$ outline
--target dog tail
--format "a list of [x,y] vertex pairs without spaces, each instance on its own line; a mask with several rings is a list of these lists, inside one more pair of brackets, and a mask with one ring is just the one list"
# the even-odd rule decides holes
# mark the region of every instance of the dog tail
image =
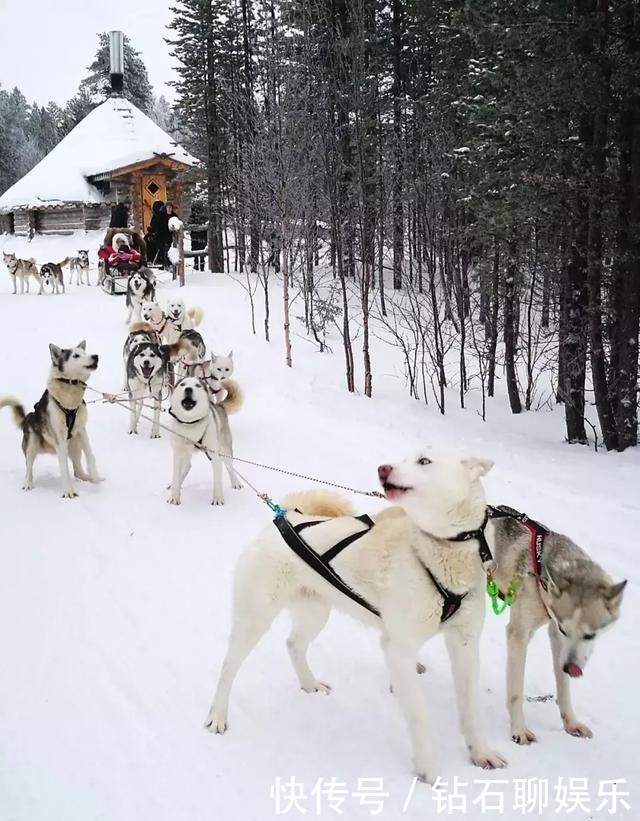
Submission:
[[131,324],[128,329],[129,333],[143,332],[147,332],[151,333],[155,332],[155,328],[152,325],[145,321],[138,321]]
[[202,321],[204,317],[204,310],[199,307],[190,307],[186,312],[193,322],[194,326],[197,327]]
[[244,399],[243,393],[239,385],[235,380],[229,379],[223,381],[223,385],[228,394],[221,404],[229,415],[235,413],[242,407]]
[[66,265],[70,262],[71,258],[68,256],[67,255],[59,264],[59,266],[62,267]]
[[10,407],[12,411],[15,423],[16,423],[17,427],[21,428],[24,422],[26,415],[23,407],[19,400],[9,396],[0,397],[0,408],[6,407]]
[[332,518],[342,516],[354,516],[355,512],[350,502],[344,497],[333,491],[319,490],[297,492],[290,494],[283,500],[282,505],[285,509],[295,508],[305,515],[315,515]]

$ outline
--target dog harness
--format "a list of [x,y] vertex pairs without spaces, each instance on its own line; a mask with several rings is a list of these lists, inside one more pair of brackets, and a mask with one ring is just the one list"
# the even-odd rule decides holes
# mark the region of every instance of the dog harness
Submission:
[[[517,521],[529,531],[530,535],[530,542],[529,542],[532,572],[535,578],[538,589],[542,588],[546,593],[547,587],[541,576],[542,568],[542,556],[545,539],[549,534],[549,530],[538,522],[530,519],[527,515],[505,505],[495,507],[489,506],[487,509],[489,518],[510,518]],[[541,598],[544,607],[548,617],[551,618],[548,608]],[[504,593],[498,590],[498,596],[504,600]]]
[[366,529],[347,536],[320,555],[300,536],[300,532],[306,528],[323,523],[328,520],[315,520],[294,525],[283,515],[279,515],[274,518],[274,523],[287,545],[312,569],[336,589],[374,615],[380,618],[380,612],[349,586],[330,565],[330,561],[336,557],[344,549],[373,528],[374,523],[368,515],[364,514],[355,518],[366,525]]
[[[349,586],[332,567],[330,562],[352,543],[370,531],[376,525],[367,514],[353,517],[366,525],[366,529],[347,536],[321,554],[317,552],[300,536],[300,532],[306,528],[323,523],[328,520],[314,520],[296,525],[291,524],[284,515],[276,515],[274,523],[287,545],[312,569],[321,576],[330,584],[349,598],[380,618],[380,612]],[[441,624],[450,619],[459,610],[468,591],[462,594],[455,593],[446,588],[434,575],[420,557],[415,555],[421,566],[441,597],[443,602],[440,620]],[[493,561],[484,533],[488,518],[487,514],[480,529],[460,533],[445,541],[464,541],[476,539],[480,542],[480,553],[484,563],[484,554],[488,553],[489,559]]]
[[[64,414],[67,431],[67,439],[70,439],[75,425],[77,413],[80,406],[73,409],[66,408],[47,390],[47,394]],[[75,379],[57,378],[56,381],[75,386],[81,385],[86,389],[86,383],[81,380]],[[81,404],[85,404],[83,400]]]
[[[168,412],[178,423],[184,425],[193,425],[202,422],[206,417],[201,417],[200,419],[188,421],[180,420],[172,410],[168,408]],[[211,461],[212,459],[207,449],[203,446],[203,444],[207,431],[206,427],[202,437],[198,441],[194,441],[193,444],[204,452],[206,457]]]
[[67,432],[67,439],[71,438],[75,424],[78,408],[70,409],[65,407],[49,392],[47,392],[49,396],[57,406],[64,414]]

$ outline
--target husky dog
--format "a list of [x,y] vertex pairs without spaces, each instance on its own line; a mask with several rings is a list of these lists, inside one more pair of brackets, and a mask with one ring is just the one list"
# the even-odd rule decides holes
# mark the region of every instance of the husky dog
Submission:
[[177,337],[183,330],[190,330],[201,324],[204,316],[204,312],[202,308],[194,307],[186,309],[185,304],[183,299],[179,297],[173,297],[168,300],[166,314],[169,324],[174,328]]
[[[237,401],[241,403],[243,399],[242,392],[237,382],[229,377],[233,370],[232,359],[229,365],[220,364],[220,360],[227,360],[227,357],[217,357],[213,354],[210,358],[200,357],[191,361],[186,357],[182,358],[175,366],[184,370],[188,376],[196,376],[201,379],[210,394],[212,403],[216,404],[216,396],[220,390],[224,390],[228,397],[228,401]],[[183,332],[182,337],[187,337],[198,332]],[[194,350],[201,350],[194,343]]]
[[79,285],[83,283],[85,274],[86,272],[87,285],[90,285],[89,268],[89,259],[88,250],[79,250],[76,256],[68,258],[68,260],[70,271],[69,283],[72,285],[74,272],[76,276],[76,284]]
[[212,377],[223,380],[232,377],[234,371],[233,354],[231,350],[227,356],[212,355],[211,360],[211,373]]
[[171,404],[169,412],[174,420],[173,450],[174,454],[173,476],[168,503],[178,505],[181,501],[181,488],[191,466],[191,458],[198,445],[208,449],[206,453],[212,464],[213,476],[213,490],[212,505],[224,505],[224,497],[222,487],[222,462],[226,465],[232,487],[239,490],[242,486],[235,472],[231,458],[233,454],[231,433],[227,414],[236,411],[237,406],[228,402],[227,392],[221,386],[216,395],[216,400],[212,405],[209,393],[200,379],[193,377],[186,377],[179,382],[172,393]]
[[[206,347],[203,339],[201,335],[198,331],[192,329],[182,331],[177,339],[189,344],[188,353],[175,362],[173,370],[176,382],[187,376],[191,376],[195,375],[206,379],[212,375],[205,369],[208,362],[206,358]],[[205,368],[201,368],[204,364]]]
[[523,578],[510,611],[510,618],[507,630],[507,704],[510,716],[511,737],[517,744],[528,744],[537,740],[535,734],[526,726],[523,708],[523,688],[527,646],[536,630],[548,623],[557,691],[557,701],[565,730],[573,736],[592,737],[591,729],[577,720],[571,703],[570,680],[580,676],[594,648],[596,638],[617,619],[626,582],[615,583],[586,553],[567,537],[551,531],[545,537],[539,564],[539,584],[532,569],[531,536],[528,529],[513,517],[494,518],[496,581],[504,592],[513,576]]
[[169,357],[168,352],[164,346],[148,342],[142,342],[131,349],[127,361],[127,387],[129,395],[130,413],[130,421],[129,434],[137,434],[137,428],[145,399],[153,399],[153,421],[151,435],[151,439],[160,438],[159,418],[162,396],[162,390],[167,380]]
[[65,293],[65,288],[62,267],[68,263],[69,259],[68,257],[59,263],[54,263],[50,262],[43,265],[40,270],[40,273],[43,285],[51,286],[52,293],[59,294],[60,292]]
[[43,283],[34,258],[30,258],[26,260],[18,258],[14,253],[9,253],[3,252],[3,258],[6,266],[12,279],[13,287],[13,294],[17,294],[17,279],[20,283],[20,294],[24,294],[26,285],[26,292],[29,293],[29,277],[33,277],[39,283],[39,294],[43,294]]
[[162,337],[163,341],[166,341],[166,328],[168,321],[168,317],[157,302],[152,298],[143,300],[140,309],[140,317],[141,321],[146,322]]
[[[302,530],[303,538],[316,554],[322,554],[348,536],[363,533],[333,558],[323,576],[295,554],[271,523],[240,557],[236,570],[231,637],[206,726],[212,732],[225,733],[231,686],[243,661],[283,607],[291,611],[292,631],[286,644],[301,688],[308,692],[327,692],[330,688],[314,676],[306,657],[308,645],[322,630],[334,606],[379,629],[394,692],[406,717],[412,741],[415,771],[420,779],[433,783],[439,771],[435,755],[436,743],[429,738],[428,707],[416,669],[416,653],[424,642],[442,630],[449,650],[463,734],[473,762],[483,768],[503,767],[506,761],[489,747],[480,725],[477,706],[478,690],[479,640],[484,614],[484,575],[477,538],[459,539],[468,532],[480,533],[486,521],[484,492],[480,481],[493,464],[485,459],[440,455],[428,449],[396,465],[382,465],[377,469],[387,500],[398,502],[407,514],[392,508],[376,516],[371,529],[353,516],[347,501],[333,493],[297,493],[285,501],[287,519],[293,526],[327,517],[325,521]],[[488,542],[492,543],[492,522],[483,529]],[[327,579],[336,577],[345,585],[341,590]]]
[[[26,463],[25,491],[33,489],[33,467],[36,456],[47,453],[57,454],[63,483],[63,499],[77,496],[69,473],[68,458],[72,461],[74,476],[82,481],[101,482],[86,430],[87,412],[84,396],[87,380],[98,365],[98,356],[86,354],[86,344],[83,340],[75,348],[62,349],[54,345],[49,346],[52,364],[46,390],[31,412],[26,415],[23,407],[17,400],[10,397],[0,398],[0,407],[11,406],[16,423],[23,431],[22,447]],[[83,451],[86,458],[88,473],[83,469],[81,458]]]
[[130,354],[133,348],[140,344],[145,343],[160,345],[161,341],[159,335],[144,322],[135,323],[130,326],[129,333],[125,341],[123,348],[123,358],[125,374],[125,391],[128,390],[128,380],[127,367]]
[[128,279],[126,295],[126,305],[128,309],[127,323],[131,322],[132,318],[136,321],[142,320],[141,311],[144,302],[155,300],[155,278],[150,269],[145,268],[141,268],[133,272]]

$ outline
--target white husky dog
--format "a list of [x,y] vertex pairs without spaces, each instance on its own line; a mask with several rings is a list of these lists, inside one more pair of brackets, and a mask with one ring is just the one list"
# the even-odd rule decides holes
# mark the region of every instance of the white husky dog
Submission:
[[[492,522],[486,524],[484,492],[480,480],[493,464],[483,459],[438,455],[427,449],[395,466],[384,465],[377,469],[387,498],[398,502],[407,514],[392,508],[377,516],[370,530],[350,514],[350,505],[332,493],[299,493],[286,500],[287,518],[294,525],[324,517],[330,517],[301,531],[305,541],[317,554],[325,553],[346,537],[362,530],[362,535],[333,558],[324,577],[310,567],[284,541],[279,529],[271,523],[240,557],[236,571],[232,632],[206,726],[211,732],[225,733],[231,686],[243,661],[283,607],[291,610],[292,630],[286,645],[302,690],[328,692],[329,688],[312,673],[306,658],[309,643],[321,632],[334,605],[380,631],[393,688],[407,720],[412,740],[415,772],[421,780],[433,782],[439,772],[434,748],[438,747],[429,737],[428,708],[416,670],[416,655],[424,641],[443,631],[451,662],[463,734],[473,763],[486,769],[505,766],[505,759],[489,747],[477,716],[479,641],[484,615],[484,576],[478,540],[468,535],[484,527],[489,545],[492,540]],[[350,591],[365,601],[365,607],[327,581],[329,575],[337,574]],[[459,605],[452,613],[448,607],[453,598]]]
[[169,322],[174,328],[178,335],[182,330],[191,330],[200,325],[204,317],[204,310],[199,307],[186,308],[184,300],[180,297],[174,295],[168,300],[166,314]]
[[228,379],[232,377],[234,372],[233,351],[230,351],[227,356],[223,356],[212,354],[211,357],[210,374],[212,378],[220,380]]
[[191,459],[197,446],[205,447],[213,469],[213,490],[212,505],[224,505],[222,485],[222,465],[224,460],[233,489],[242,489],[234,469],[232,461],[218,454],[233,455],[232,440],[227,413],[233,413],[241,400],[230,396],[227,404],[228,393],[221,385],[212,397],[201,379],[187,376],[177,384],[172,394],[169,413],[174,419],[173,449],[174,453],[173,476],[168,503],[177,505],[181,504],[181,487],[191,467]]

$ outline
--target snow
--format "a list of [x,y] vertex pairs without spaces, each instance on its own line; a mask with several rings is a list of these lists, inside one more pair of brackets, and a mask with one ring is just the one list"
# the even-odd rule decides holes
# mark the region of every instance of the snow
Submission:
[[[496,460],[486,484],[490,502],[510,504],[573,537],[617,579],[630,578],[620,621],[599,642],[583,678],[572,685],[576,714],[595,731],[591,742],[565,735],[553,698],[553,673],[544,630],[531,643],[526,680],[526,716],[540,743],[523,749],[509,741],[504,682],[506,618],[488,613],[482,643],[481,701],[490,742],[508,758],[510,768],[490,774],[470,766],[459,731],[451,677],[442,639],[428,643],[420,654],[428,669],[422,679],[448,793],[417,784],[403,813],[412,782],[408,734],[388,682],[376,634],[336,613],[310,650],[311,667],[335,688],[328,698],[299,691],[285,649],[287,618],[281,617],[241,669],[232,695],[229,734],[214,738],[202,728],[227,642],[234,561],[243,546],[269,519],[270,513],[248,488],[236,493],[225,486],[226,506],[210,507],[211,472],[205,458],[195,462],[179,508],[165,504],[172,455],[167,436],[152,442],[146,421],[138,437],[127,436],[127,411],[98,403],[89,406],[89,430],[104,484],[78,486],[79,499],[63,502],[55,459],[42,456],[36,464],[36,489],[24,494],[20,438],[7,409],[0,414],[2,537],[0,541],[0,738],[0,818],[4,821],[189,821],[267,819],[278,817],[271,786],[294,778],[304,786],[306,817],[336,818],[324,797],[318,814],[313,790],[320,777],[346,783],[344,818],[366,820],[377,807],[360,803],[358,779],[383,779],[383,820],[434,818],[439,795],[450,795],[455,777],[468,802],[465,818],[496,817],[482,814],[477,779],[510,779],[492,788],[505,799],[505,818],[523,814],[511,811],[518,779],[549,779],[549,804],[536,817],[558,818],[555,788],[559,778],[587,778],[591,812],[573,812],[571,818],[638,818],[636,726],[638,588],[637,535],[640,530],[639,453],[607,454],[564,444],[558,413],[509,415],[503,395],[492,402],[488,423],[481,422],[470,396],[469,409],[445,415],[407,398],[398,353],[376,340],[372,351],[375,395],[371,400],[344,391],[340,340],[332,339],[333,354],[319,354],[293,321],[294,369],[285,368],[277,285],[273,276],[272,343],[251,335],[246,291],[228,275],[195,274],[188,269],[185,303],[204,307],[203,334],[212,352],[234,351],[236,374],[246,393],[245,407],[231,419],[236,455],[367,490],[376,487],[376,465],[410,455],[419,444],[438,443]],[[121,351],[126,331],[124,300],[85,286],[69,286],[66,296],[11,296],[9,277],[0,271],[0,315],[6,339],[1,392],[15,394],[30,407],[41,395],[48,370],[48,342],[67,346],[84,338],[101,363],[90,384],[104,391],[119,391],[122,383]],[[99,236],[35,239],[30,243],[0,236],[0,246],[46,261],[88,245],[97,250]],[[631,810],[614,816],[598,811],[600,780],[626,779]],[[311,483],[240,464],[249,481],[276,497]],[[383,502],[356,495],[353,500],[362,513],[378,509]],[[166,282],[159,293],[163,301],[173,289]]]
[[90,112],[60,143],[30,171],[0,197],[0,213],[23,207],[36,208],[70,202],[89,204],[103,203],[105,199],[97,189],[85,177],[113,170],[152,158],[157,154],[167,154],[177,161],[194,166],[199,163],[147,116],[125,98],[109,98]]

